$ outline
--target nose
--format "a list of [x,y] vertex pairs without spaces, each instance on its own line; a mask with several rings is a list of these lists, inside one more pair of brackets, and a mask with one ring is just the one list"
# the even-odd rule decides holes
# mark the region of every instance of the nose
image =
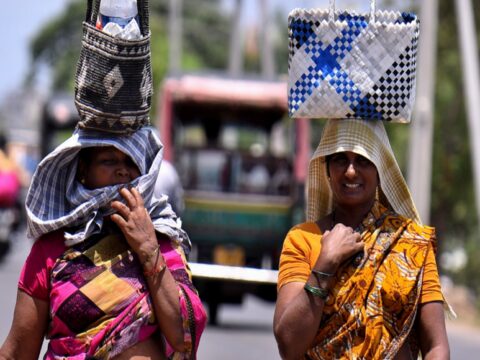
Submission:
[[345,170],[345,175],[348,177],[354,177],[356,174],[356,170],[353,162],[350,162],[347,167],[346,172]]
[[130,177],[130,174],[128,170],[125,166],[122,166],[117,169],[117,176],[124,178],[125,177]]

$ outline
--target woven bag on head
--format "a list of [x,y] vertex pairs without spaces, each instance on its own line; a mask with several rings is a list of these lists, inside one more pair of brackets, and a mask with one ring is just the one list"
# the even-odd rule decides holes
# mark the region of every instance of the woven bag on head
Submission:
[[148,0],[138,0],[138,11],[140,22],[139,26],[142,34],[142,40],[126,40],[114,37],[97,29],[95,25],[99,12],[100,0],[88,0],[86,19],[83,24],[83,33],[81,54],[77,67],[75,82],[75,103],[80,116],[79,127],[118,133],[129,133],[149,123],[149,112],[151,104],[152,88],[152,78],[150,58],[150,35],[148,19]]
[[374,119],[397,122],[409,122],[414,101],[417,46],[419,33],[419,22],[415,14],[375,10],[375,1],[371,0],[371,14],[360,14],[344,11],[335,11],[335,0],[330,0],[330,8],[326,10],[316,9],[295,9],[289,15],[288,23],[289,31],[289,66],[288,99],[289,113],[291,117],[340,119],[351,118]]

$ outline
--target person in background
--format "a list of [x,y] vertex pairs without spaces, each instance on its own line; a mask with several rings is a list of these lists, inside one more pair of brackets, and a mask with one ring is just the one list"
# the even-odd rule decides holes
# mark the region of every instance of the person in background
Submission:
[[13,322],[8,336],[0,349],[0,359],[38,359],[44,336],[49,341],[45,359],[193,359],[206,323],[206,313],[193,285],[185,256],[190,248],[190,242],[166,200],[157,200],[152,196],[159,166],[162,160],[161,144],[152,129],[146,127],[124,136],[102,132],[76,130],[73,136],[47,156],[38,166],[27,195],[28,236],[36,240],[21,272]]
[[20,205],[21,189],[21,183],[19,173],[19,168],[15,162],[11,160],[7,150],[7,140],[4,134],[0,132],[0,261],[8,254],[11,247],[12,241],[12,233],[16,231],[20,224],[22,210]]
[[7,148],[7,141],[6,136],[2,133],[0,133],[0,207],[10,207],[14,206],[19,196],[21,185],[18,173],[18,168],[8,155]]
[[436,240],[434,228],[422,225],[409,191],[397,164],[382,122],[349,119],[327,121],[318,147],[310,163],[307,187],[307,222],[293,227],[286,236],[280,260],[278,283],[278,295],[274,317],[274,331],[282,359],[417,359],[419,350],[424,360],[433,359],[438,360],[449,359],[449,348],[444,319],[444,307],[446,303],[442,294],[435,260]]
[[177,216],[181,216],[184,210],[184,201],[183,197],[184,191],[180,179],[176,170],[174,166],[168,161],[164,159],[161,164],[157,179],[155,184],[154,193],[156,197],[160,199],[164,195],[168,195],[168,201],[173,209]]

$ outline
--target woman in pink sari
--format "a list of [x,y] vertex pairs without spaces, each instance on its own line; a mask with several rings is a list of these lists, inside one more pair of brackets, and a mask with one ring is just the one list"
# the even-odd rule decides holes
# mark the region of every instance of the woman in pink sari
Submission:
[[38,359],[44,335],[50,341],[44,359],[193,359],[206,321],[205,311],[193,285],[185,256],[191,246],[188,237],[164,197],[158,199],[153,196],[153,190],[162,158],[161,144],[151,128],[143,128],[130,135],[121,136],[77,130],[73,136],[44,159],[37,169],[27,196],[28,234],[36,240],[20,276],[14,319],[10,332],[0,351],[0,359]]

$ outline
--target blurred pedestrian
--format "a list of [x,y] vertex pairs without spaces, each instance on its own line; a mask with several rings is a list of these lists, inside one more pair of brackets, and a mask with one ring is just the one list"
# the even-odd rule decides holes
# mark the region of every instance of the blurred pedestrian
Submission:
[[179,216],[181,216],[184,210],[184,197],[183,199],[184,192],[179,176],[174,166],[168,161],[164,159],[161,164],[160,167],[157,180],[155,184],[155,188],[154,193],[156,197],[160,199],[164,195],[168,195],[168,201],[175,213]]
[[7,141],[6,136],[2,133],[0,133],[0,207],[10,207],[14,206],[18,198],[21,186],[20,180],[18,174],[18,168],[14,162],[10,158],[7,149]]

